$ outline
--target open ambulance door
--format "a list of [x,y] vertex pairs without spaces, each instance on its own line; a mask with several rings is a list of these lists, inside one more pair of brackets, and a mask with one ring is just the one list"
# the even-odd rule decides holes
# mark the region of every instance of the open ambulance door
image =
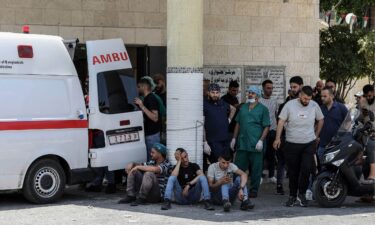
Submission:
[[138,109],[134,103],[134,98],[138,95],[136,80],[131,72],[131,65],[129,57],[122,39],[112,39],[108,40],[87,41],[86,45],[87,49],[87,54],[89,77],[89,96],[88,113],[91,142],[96,144],[90,144],[89,155],[91,167],[106,167],[110,170],[124,169],[126,165],[131,162],[140,162],[146,160],[146,150],[143,123],[143,114]]

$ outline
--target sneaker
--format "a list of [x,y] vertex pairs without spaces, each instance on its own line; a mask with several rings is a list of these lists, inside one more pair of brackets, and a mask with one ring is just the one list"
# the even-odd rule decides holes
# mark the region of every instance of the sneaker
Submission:
[[249,194],[249,198],[257,198],[257,193],[255,192],[250,192]]
[[306,191],[306,195],[305,196],[308,201],[312,201],[313,199],[313,192],[309,189]]
[[240,209],[245,211],[249,209],[253,209],[255,205],[248,199],[243,201],[242,200],[240,207]]
[[126,196],[126,197],[122,199],[119,201],[118,200],[118,204],[128,204],[134,202],[136,199],[136,197],[132,196]]
[[285,204],[286,207],[292,207],[297,204],[297,198],[293,196],[290,196],[288,200]]
[[307,194],[299,194],[297,200],[299,201],[300,205],[300,206],[305,207],[309,206],[308,205],[308,202],[305,196]]
[[165,199],[163,205],[161,206],[161,210],[167,210],[171,209],[171,203],[169,199]]
[[272,183],[276,184],[277,182],[277,181],[276,177],[272,177],[267,180],[271,183]]
[[278,186],[277,184],[277,186],[276,190],[277,188],[276,193],[280,195],[284,195],[285,193],[283,189],[283,186],[279,184]]
[[102,186],[100,185],[90,185],[89,187],[85,188],[85,191],[88,192],[101,192]]
[[229,200],[223,200],[223,206],[224,212],[229,212],[231,207],[231,202],[230,204]]
[[212,207],[209,201],[210,200],[204,200],[203,204],[204,202],[204,209],[209,210],[214,210],[214,207]]
[[116,184],[108,184],[105,190],[106,195],[107,194],[111,194],[116,193]]

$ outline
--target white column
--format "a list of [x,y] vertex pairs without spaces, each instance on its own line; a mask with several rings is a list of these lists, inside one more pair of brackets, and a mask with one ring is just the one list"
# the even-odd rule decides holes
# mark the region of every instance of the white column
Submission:
[[203,161],[202,145],[203,137],[203,98],[202,94],[203,90],[203,75],[202,71],[203,63],[203,0],[168,0],[167,4],[167,59],[168,63],[167,86],[167,146],[169,150],[168,154],[171,161],[175,163],[174,152],[176,148],[181,147],[188,151],[190,160],[197,163],[201,166]]

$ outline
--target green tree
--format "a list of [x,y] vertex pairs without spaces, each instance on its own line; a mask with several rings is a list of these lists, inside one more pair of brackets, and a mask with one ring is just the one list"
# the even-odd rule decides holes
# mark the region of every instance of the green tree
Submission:
[[337,83],[337,91],[342,98],[345,99],[349,92],[355,85],[358,80],[366,76],[368,69],[365,56],[363,52],[360,52],[360,48],[359,39],[365,34],[362,30],[351,33],[347,26],[334,26],[320,32],[320,79],[334,79]]
[[359,53],[364,54],[367,63],[368,71],[368,75],[369,83],[373,82],[371,83],[375,86],[375,32],[373,31],[368,31],[364,36],[359,39],[359,43],[360,47]]

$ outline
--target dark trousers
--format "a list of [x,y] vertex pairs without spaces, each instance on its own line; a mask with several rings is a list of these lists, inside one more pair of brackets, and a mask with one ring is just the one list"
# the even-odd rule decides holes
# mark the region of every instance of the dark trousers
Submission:
[[288,167],[289,181],[290,196],[297,197],[297,192],[303,195],[305,194],[309,184],[309,179],[311,172],[315,170],[314,154],[315,152],[315,141],[305,144],[299,144],[286,142],[286,144],[284,148],[284,152],[287,166]]
[[269,178],[272,177],[274,177],[275,173],[276,157],[275,149],[273,147],[273,143],[275,139],[276,135],[276,131],[272,130],[268,133],[266,141],[266,146],[265,159],[267,163],[267,168],[269,172]]
[[230,140],[227,140],[223,141],[208,141],[208,145],[210,146],[211,150],[211,154],[209,155],[204,154],[203,160],[205,161],[203,163],[204,171],[207,171],[208,167],[207,160],[207,158],[211,165],[212,164],[217,162],[220,155],[224,154],[222,153],[230,154]]

